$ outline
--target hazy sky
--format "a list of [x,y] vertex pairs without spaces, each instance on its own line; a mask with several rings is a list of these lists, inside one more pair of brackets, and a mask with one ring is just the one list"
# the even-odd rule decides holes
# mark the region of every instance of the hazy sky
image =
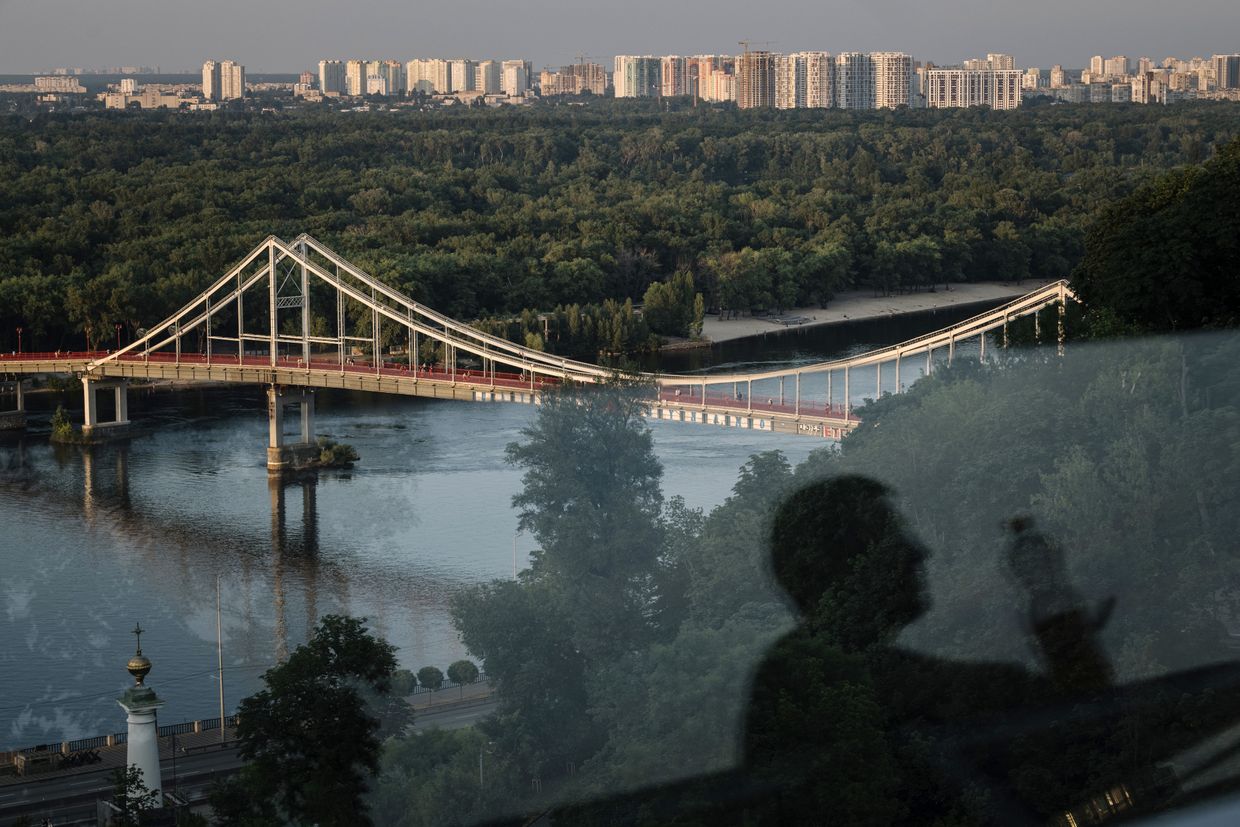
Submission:
[[536,67],[573,62],[574,55],[736,53],[738,40],[771,41],[771,50],[900,50],[941,64],[996,51],[1015,55],[1018,66],[1086,66],[1091,54],[1166,57],[1240,52],[1240,3],[1235,0],[851,0],[447,0],[433,3],[399,0],[0,0],[0,73],[24,73],[55,66],[159,65],[165,71],[196,70],[206,58],[239,60],[249,72],[310,70],[320,58],[517,57],[533,60]]

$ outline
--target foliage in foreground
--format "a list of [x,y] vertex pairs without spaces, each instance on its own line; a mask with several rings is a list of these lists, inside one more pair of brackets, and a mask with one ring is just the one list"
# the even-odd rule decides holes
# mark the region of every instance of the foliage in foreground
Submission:
[[222,824],[253,825],[288,822],[333,825],[371,824],[363,798],[370,775],[377,771],[382,729],[400,733],[412,718],[407,705],[399,698],[376,713],[366,696],[387,700],[396,663],[393,646],[370,634],[363,620],[327,614],[320,620],[310,640],[292,653],[286,662],[264,673],[265,688],[240,703],[238,733],[240,755],[248,763],[240,775],[213,790],[212,803]]

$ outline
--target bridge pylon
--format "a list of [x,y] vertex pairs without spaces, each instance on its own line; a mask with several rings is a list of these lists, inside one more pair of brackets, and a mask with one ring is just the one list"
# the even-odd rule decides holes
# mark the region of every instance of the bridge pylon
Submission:
[[[82,379],[84,398],[84,418],[82,430],[83,437],[90,438],[102,429],[124,429],[130,425],[127,402],[128,379],[112,380],[100,380],[83,374]],[[110,422],[99,422],[97,402],[97,391],[110,390],[114,392],[115,407],[114,420]]]
[[[270,474],[277,474],[309,465],[318,457],[319,452],[314,424],[315,407],[313,390],[303,388],[294,389],[272,384],[268,389],[269,443],[267,451],[267,467]],[[300,441],[286,442],[284,431],[285,410],[289,407],[296,407],[300,415]]]
[[0,411],[0,430],[19,430],[24,428],[26,424],[23,381],[20,377],[14,382],[15,408],[11,410]]

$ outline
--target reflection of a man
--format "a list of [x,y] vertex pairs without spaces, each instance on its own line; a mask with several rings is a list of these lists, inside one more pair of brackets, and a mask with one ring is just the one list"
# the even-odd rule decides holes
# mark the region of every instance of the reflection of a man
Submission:
[[1028,597],[1030,629],[1046,671],[1039,676],[1013,664],[967,663],[925,656],[894,645],[898,633],[927,610],[923,570],[927,551],[907,534],[882,485],[861,477],[842,477],[810,485],[789,497],[778,510],[772,530],[772,570],[802,615],[802,624],[774,647],[755,675],[744,746],[750,776],[778,794],[764,794],[752,817],[761,823],[911,823],[915,824],[1038,823],[1072,812],[1093,822],[1165,804],[1176,791],[1156,762],[1240,716],[1237,706],[1195,699],[1191,716],[1176,703],[1208,684],[1237,695],[1236,669],[1202,670],[1120,690],[1111,689],[1112,669],[1096,640],[1112,606],[1089,612],[1066,578],[1061,551],[1026,519],[1013,521],[1008,565]]

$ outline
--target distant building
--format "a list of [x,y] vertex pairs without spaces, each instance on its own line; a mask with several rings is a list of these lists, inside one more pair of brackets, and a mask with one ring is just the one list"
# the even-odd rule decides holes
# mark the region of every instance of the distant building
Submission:
[[836,55],[834,76],[835,84],[834,102],[837,108],[854,110],[874,108],[875,98],[873,63],[869,54],[858,52],[844,52]]
[[320,60],[318,64],[318,75],[319,89],[326,95],[331,94],[342,95],[347,93],[345,66],[344,62],[339,60]]
[[1231,55],[1214,55],[1211,60],[1213,71],[1215,89],[1220,90],[1240,89],[1240,53]]
[[243,99],[245,92],[245,67],[230,60],[225,60],[219,64],[220,78],[220,100],[232,100]]
[[912,58],[909,54],[894,52],[872,52],[870,58],[874,73],[874,107],[879,109],[911,105],[914,75]]
[[475,90],[487,95],[499,94],[502,89],[502,75],[501,64],[494,60],[482,60],[477,63],[475,69]]
[[464,91],[475,91],[475,71],[476,65],[473,60],[465,59],[454,59],[448,61],[450,75],[448,81],[449,85],[447,91],[453,92]]
[[614,59],[613,83],[616,98],[655,97],[660,96],[662,89],[662,81],[661,77],[662,59],[652,56],[617,55]]
[[122,95],[133,95],[137,93],[137,84],[135,78],[123,78],[119,83],[119,90]]
[[1022,77],[1022,88],[1027,91],[1035,91],[1042,87],[1042,78],[1040,68],[1026,68]]
[[359,60],[348,60],[345,65],[345,94],[352,97],[359,97],[365,94],[368,71],[367,61]]
[[1094,55],[1090,60],[1089,72],[1094,76],[1100,77],[1105,74],[1105,63],[1104,58],[1100,55]]
[[600,96],[605,94],[607,83],[605,70],[601,65],[590,63],[582,63],[562,67],[558,72],[545,70],[540,74],[540,87],[542,96],[577,95],[588,92]]
[[1018,108],[1021,102],[1021,82],[1022,72],[1018,70],[982,70],[935,68],[926,72],[926,105],[930,108],[950,108],[980,106],[988,106],[996,110],[1008,110]]
[[1131,74],[1131,69],[1129,57],[1121,55],[1106,59],[1104,65],[1103,74],[1109,78],[1116,79],[1121,79],[1127,77]]
[[1016,68],[1014,57],[1006,54],[989,53],[986,59],[989,68],[996,70],[1011,70]]
[[217,101],[221,99],[220,91],[221,79],[220,66],[215,60],[208,60],[203,63],[202,74],[202,97],[208,101]]
[[532,73],[532,67],[530,61],[518,60],[504,60],[501,66],[501,78],[502,90],[508,97],[521,97],[530,89],[530,80]]
[[136,106],[143,109],[166,108],[179,108],[184,104],[189,104],[190,100],[177,95],[152,88],[148,88],[136,94],[113,93],[105,93],[100,95],[107,109],[124,109]]
[[36,90],[41,93],[59,93],[82,94],[88,91],[74,76],[42,76],[34,78],[34,85]]
[[735,100],[735,79],[734,75],[735,59],[730,56],[700,55],[691,59],[691,83],[695,84],[694,89],[695,94],[704,101],[723,102]]
[[679,97],[691,94],[688,59],[680,56],[662,56],[660,60],[660,75],[661,95],[665,97]]
[[831,54],[824,52],[800,52],[775,56],[775,107],[783,109],[802,108],[827,108],[833,104],[833,66]]
[[1066,73],[1061,65],[1057,64],[1052,67],[1050,74],[1050,82],[1051,88],[1059,88],[1067,85]]
[[737,58],[736,69],[736,99],[738,107],[742,109],[757,108],[769,108],[775,106],[775,57],[771,52],[763,50],[745,52]]

